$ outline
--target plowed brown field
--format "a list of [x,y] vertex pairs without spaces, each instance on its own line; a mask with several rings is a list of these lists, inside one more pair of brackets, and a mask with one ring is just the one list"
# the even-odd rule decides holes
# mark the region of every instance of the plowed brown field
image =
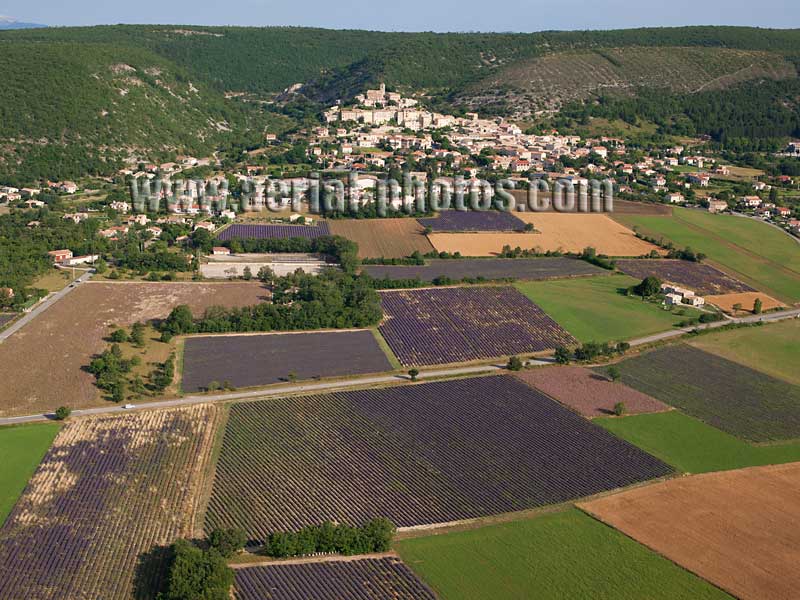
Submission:
[[625,412],[630,414],[662,412],[672,408],[647,395],[626,386],[619,382],[613,382],[602,375],[581,367],[573,366],[535,368],[516,375],[525,382],[535,387],[584,416],[589,417],[612,416],[615,404],[622,401],[625,405]]
[[20,415],[52,410],[62,405],[79,408],[104,404],[94,384],[94,377],[82,369],[89,364],[92,356],[104,350],[107,345],[103,338],[111,333],[111,325],[127,326],[135,322],[166,317],[176,305],[187,304],[197,313],[212,305],[245,306],[258,303],[266,292],[260,284],[240,282],[207,284],[197,283],[90,283],[83,284],[0,345],[0,416]]
[[733,308],[734,304],[740,304],[743,312],[752,312],[756,298],[760,298],[762,302],[762,310],[770,310],[786,306],[779,301],[767,295],[760,292],[744,292],[742,293],[736,293],[706,296],[706,301],[715,305],[724,311],[731,314],[735,312]]
[[603,214],[529,213],[514,213],[521,219],[534,225],[536,233],[482,233],[430,234],[429,239],[438,252],[459,252],[466,256],[488,256],[500,254],[504,245],[543,252],[549,251],[580,252],[587,247],[594,247],[601,255],[637,257],[649,253],[657,247],[635,237],[633,232]]
[[432,251],[433,247],[424,234],[424,229],[415,219],[407,218],[395,219],[335,220],[329,222],[329,227],[333,235],[338,235],[350,239],[359,245],[359,258],[400,258],[408,256],[418,251],[424,255]]
[[622,493],[579,505],[584,510],[684,567],[740,598],[747,600],[787,600],[796,598],[800,587],[800,482],[800,463],[762,467],[681,478]]

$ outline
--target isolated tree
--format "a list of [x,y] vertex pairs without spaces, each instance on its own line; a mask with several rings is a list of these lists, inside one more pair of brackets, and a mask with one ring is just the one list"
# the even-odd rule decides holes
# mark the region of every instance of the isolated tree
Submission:
[[266,284],[271,284],[274,280],[275,276],[273,271],[269,267],[263,266],[258,272],[257,277],[260,281]]
[[607,374],[610,380],[614,382],[618,381],[621,377],[621,373],[618,367],[614,365],[607,368]]
[[626,412],[626,407],[624,402],[617,402],[614,406],[613,411],[616,416],[623,416]]
[[621,354],[625,354],[630,348],[630,343],[626,342],[622,341],[624,342],[620,342],[616,345],[616,349],[617,353]]
[[123,402],[126,397],[126,384],[124,380],[119,380],[114,384],[112,391],[112,400],[117,403]]
[[761,314],[762,312],[762,302],[760,298],[756,298],[755,302],[754,303],[753,310],[754,314]]
[[55,411],[54,415],[57,420],[65,420],[70,416],[71,412],[70,408],[65,406],[61,406]]
[[251,269],[249,266],[245,266],[243,270],[243,279],[247,281],[250,281],[253,277]]
[[732,308],[734,312],[740,312],[742,309],[742,304],[740,303],[737,303],[733,304]]
[[507,364],[507,369],[511,371],[520,371],[523,367],[523,363],[521,359],[517,356],[511,356]]
[[413,368],[408,371],[408,374],[412,382],[416,382],[419,374],[419,370],[415,368]]
[[570,352],[567,348],[563,346],[559,346],[555,351],[554,358],[556,363],[559,364],[565,365],[570,363],[572,356]]
[[141,347],[145,345],[145,325],[140,322],[135,322],[132,327],[130,338],[133,344],[138,347]]
[[648,276],[633,288],[634,293],[644,298],[650,298],[660,293],[662,284],[661,280],[653,276]]
[[127,333],[124,329],[119,328],[112,332],[110,338],[111,342],[116,343],[124,343],[129,341],[129,337]]

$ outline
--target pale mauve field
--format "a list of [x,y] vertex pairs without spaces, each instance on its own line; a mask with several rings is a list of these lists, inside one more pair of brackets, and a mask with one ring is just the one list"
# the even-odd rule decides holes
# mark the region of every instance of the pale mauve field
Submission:
[[88,282],[82,285],[47,310],[0,345],[0,416],[21,415],[53,410],[64,404],[74,409],[107,404],[94,385],[94,377],[83,370],[94,355],[103,351],[109,345],[102,339],[112,333],[111,325],[128,326],[135,322],[166,317],[177,304],[188,304],[197,315],[211,305],[246,306],[258,303],[266,293],[259,283],[236,282],[214,283],[151,283],[147,282],[111,283]]
[[519,247],[523,250],[581,252],[587,247],[594,247],[598,253],[613,256],[637,257],[659,249],[655,246],[635,237],[632,231],[602,214],[528,213],[514,213],[517,217],[534,225],[535,233],[435,233],[427,236],[438,252],[459,252],[465,256],[489,256],[499,254],[504,246]]
[[787,600],[796,598],[800,584],[800,495],[800,463],[795,463],[685,477],[624,492],[579,505],[584,510],[636,540],[743,600]]

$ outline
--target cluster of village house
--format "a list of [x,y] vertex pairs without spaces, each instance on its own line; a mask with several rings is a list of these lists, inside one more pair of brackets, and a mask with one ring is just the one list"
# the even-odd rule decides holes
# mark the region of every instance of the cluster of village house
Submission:
[[[729,168],[708,157],[686,155],[681,145],[631,164],[624,161],[627,150],[624,139],[605,137],[583,140],[579,136],[526,134],[516,125],[500,118],[482,119],[473,112],[460,117],[432,112],[419,107],[417,101],[381,86],[356,97],[354,107],[336,105],[324,113],[328,126],[315,128],[308,135],[309,154],[325,169],[354,172],[364,201],[368,201],[380,177],[368,172],[383,171],[390,157],[397,166],[403,166],[409,155],[415,159],[440,159],[475,180],[481,171],[510,172],[510,178],[523,182],[545,174],[552,180],[566,180],[576,184],[587,184],[589,177],[619,181],[619,192],[633,192],[630,184],[621,180],[620,176],[664,194],[667,203],[681,204],[687,201],[681,190],[708,187],[712,177],[730,175]],[[202,189],[188,181],[169,212],[196,218],[215,216],[234,220],[236,212],[222,202],[227,198],[221,178],[209,178]],[[176,178],[183,169],[210,164],[213,159],[179,156],[176,162],[144,165],[141,171],[123,169],[119,174],[131,176],[139,181]],[[767,219],[778,219],[799,233],[800,222],[790,218],[792,211],[751,195],[739,199],[740,208]],[[262,166],[246,165],[236,178],[252,185],[251,205],[256,208],[266,205],[268,192],[265,177],[259,175]],[[0,188],[0,199],[17,200],[23,198],[33,207],[42,205],[35,197],[40,190]],[[122,224],[100,232],[108,238],[125,232],[133,225],[149,225],[142,214],[125,218]],[[303,195],[310,185],[306,177],[282,180],[284,188]],[[571,159],[590,158],[584,169],[559,168],[564,157]],[[699,171],[684,174],[676,185],[674,177],[667,177],[679,164],[694,167]],[[708,210],[715,213],[729,210],[728,202],[708,197]],[[50,187],[66,193],[74,193],[78,186],[71,182],[55,182]],[[125,215],[132,210],[128,202],[114,202],[110,207]],[[449,140],[447,148],[433,142],[434,129]],[[769,185],[758,181],[753,183],[754,192],[769,191]],[[422,183],[428,178],[426,172],[410,172],[411,176]],[[85,212],[65,215],[77,222],[89,216]],[[160,235],[159,222],[148,227],[154,238]],[[290,202],[289,191],[276,200],[285,205]],[[407,197],[393,200],[394,209],[411,199]],[[476,166],[473,158],[483,154],[482,166]],[[791,184],[791,177],[782,177],[778,183]],[[164,199],[169,193],[164,189],[161,194]]]

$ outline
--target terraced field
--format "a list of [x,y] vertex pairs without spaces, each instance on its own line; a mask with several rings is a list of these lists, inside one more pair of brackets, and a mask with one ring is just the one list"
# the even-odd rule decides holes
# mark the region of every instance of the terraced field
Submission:
[[235,600],[340,600],[344,598],[351,600],[383,600],[389,598],[396,600],[435,600],[436,596],[402,561],[394,557],[380,558],[365,558],[294,564],[281,564],[236,569]]
[[624,361],[619,366],[624,383],[688,413],[713,426],[743,439],[755,442],[778,441],[800,438],[800,388],[734,362],[687,345],[675,345],[661,348]]
[[139,570],[139,560],[156,545],[172,543],[175,538],[194,535],[195,499],[210,450],[218,412],[212,405],[197,405],[189,408],[77,420],[65,425],[0,532],[0,597],[7,599],[53,599],[76,598],[131,599],[135,588],[146,597],[152,597],[162,575],[163,564],[153,564],[150,569]]
[[357,524],[379,516],[388,518],[401,527],[447,522],[554,504],[670,474],[672,468],[610,434],[514,378],[496,376],[315,396],[236,404],[230,410],[205,521],[207,531],[220,526],[238,526],[247,532],[252,541],[261,542],[271,531],[296,529],[328,520]]
[[575,343],[575,339],[531,301],[512,287],[459,287],[448,288],[408,290],[383,292],[380,296],[386,319],[379,329],[397,358],[406,366],[416,366],[453,363],[539,352]]

